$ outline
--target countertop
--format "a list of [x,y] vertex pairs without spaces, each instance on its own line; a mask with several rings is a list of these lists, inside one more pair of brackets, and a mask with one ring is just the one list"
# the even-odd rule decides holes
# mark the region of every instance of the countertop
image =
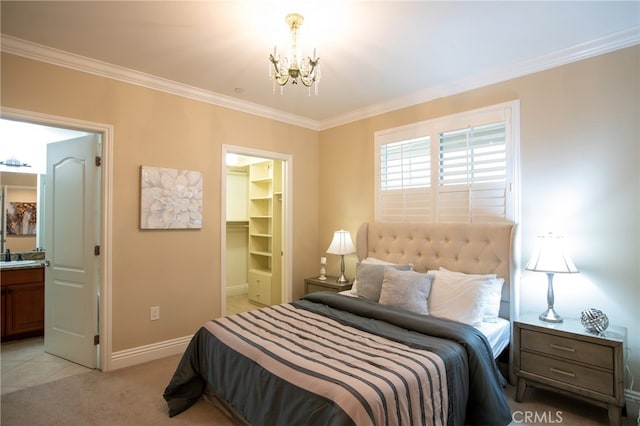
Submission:
[[44,266],[44,262],[43,260],[39,260],[32,263],[18,264],[5,264],[5,262],[0,262],[0,270],[9,270],[30,269],[39,268]]

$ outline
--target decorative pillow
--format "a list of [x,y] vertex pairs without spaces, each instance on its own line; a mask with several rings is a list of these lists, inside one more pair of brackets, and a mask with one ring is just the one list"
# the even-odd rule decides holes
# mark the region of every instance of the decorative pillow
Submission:
[[427,301],[430,291],[433,276],[413,271],[407,271],[397,270],[391,267],[384,267],[384,274],[379,301],[380,304],[388,305],[425,315],[429,313]]
[[[376,264],[383,265],[395,265],[395,263],[389,262],[379,259],[372,257],[368,257],[361,261],[363,262],[360,263]],[[356,277],[352,286],[351,291],[350,289],[351,294],[357,296],[358,294],[358,284],[357,277]]]
[[494,278],[484,277],[480,278],[467,275],[461,276],[456,274],[452,275],[450,271],[428,271],[434,277],[428,302],[428,310],[431,315],[445,318],[477,326],[482,323],[486,305],[492,286]]
[[359,297],[361,297],[371,301],[377,302],[379,301],[384,275],[384,268],[388,267],[407,271],[412,270],[412,265],[392,265],[374,264],[359,262],[356,266],[357,293]]
[[448,270],[440,266],[439,272],[449,275],[451,277],[461,279],[476,279],[481,280],[488,279],[492,280],[491,290],[487,299],[483,316],[483,322],[496,322],[499,315],[500,305],[502,294],[502,288],[504,284],[504,279],[500,278],[496,278],[496,274],[467,274]]

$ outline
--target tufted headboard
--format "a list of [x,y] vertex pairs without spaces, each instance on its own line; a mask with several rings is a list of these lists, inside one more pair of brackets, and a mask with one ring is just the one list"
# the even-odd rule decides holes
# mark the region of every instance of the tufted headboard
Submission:
[[472,274],[487,274],[494,273],[505,280],[501,301],[500,316],[507,319],[516,317],[519,304],[516,284],[518,267],[516,263],[518,258],[516,241],[518,226],[512,223],[474,224],[393,223],[370,222],[364,223],[359,227],[356,238],[356,243],[358,260],[372,257],[395,263],[412,263],[417,272],[424,272],[442,267],[452,270]]

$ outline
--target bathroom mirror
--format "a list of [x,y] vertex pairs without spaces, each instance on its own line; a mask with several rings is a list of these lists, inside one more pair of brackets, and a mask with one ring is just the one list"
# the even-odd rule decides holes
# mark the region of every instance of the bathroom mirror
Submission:
[[38,189],[38,175],[34,174],[24,173],[0,172],[0,187],[2,214],[1,241],[1,247],[3,255],[8,249],[12,253],[32,252],[43,245],[39,239],[41,224],[40,216],[41,204],[38,199],[40,191]]

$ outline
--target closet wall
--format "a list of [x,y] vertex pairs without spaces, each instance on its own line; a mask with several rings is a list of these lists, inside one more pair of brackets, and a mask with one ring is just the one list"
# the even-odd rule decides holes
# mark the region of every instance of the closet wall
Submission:
[[227,172],[226,250],[226,296],[248,293],[248,198],[248,188],[249,182],[248,167],[228,167]]

